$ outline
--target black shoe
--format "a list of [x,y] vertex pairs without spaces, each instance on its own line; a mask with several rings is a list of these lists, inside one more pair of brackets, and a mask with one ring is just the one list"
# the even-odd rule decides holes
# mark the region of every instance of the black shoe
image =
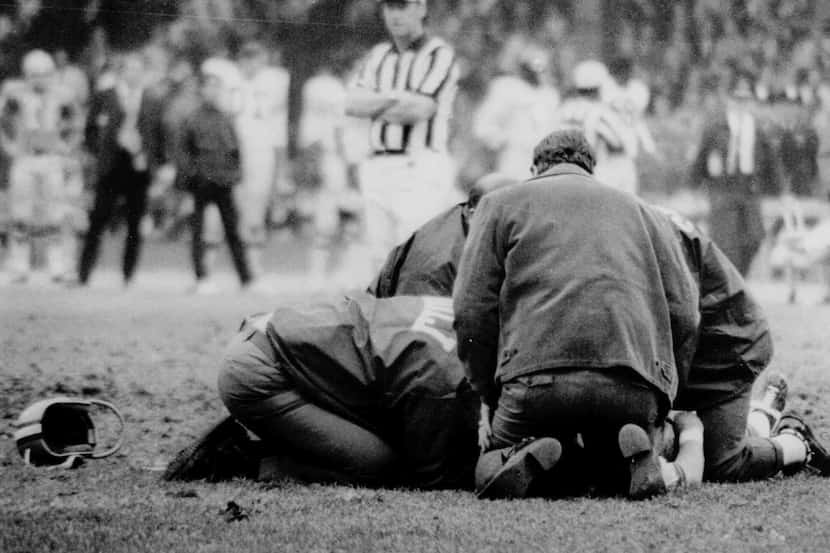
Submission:
[[187,481],[204,479],[211,482],[215,482],[239,477],[256,478],[258,472],[260,457],[255,443],[250,440],[246,430],[231,417],[226,417],[187,447],[178,453],[168,465],[162,477],[165,481]]
[[630,478],[628,497],[632,499],[642,499],[666,493],[667,489],[662,474],[658,458],[650,438],[643,428],[634,424],[625,424],[618,434],[618,443],[623,457],[629,462]]
[[807,457],[804,465],[796,468],[791,468],[783,470],[787,474],[791,474],[803,468],[810,470],[822,476],[830,476],[830,455],[826,449],[818,440],[806,422],[799,416],[792,412],[788,412],[782,416],[774,430],[773,435],[790,434],[794,435],[802,439],[805,444],[807,451]]
[[481,456],[476,468],[477,498],[520,498],[527,497],[531,486],[538,477],[551,470],[558,462],[562,453],[561,443],[553,438],[546,437],[542,438],[528,438],[509,448],[491,451]]

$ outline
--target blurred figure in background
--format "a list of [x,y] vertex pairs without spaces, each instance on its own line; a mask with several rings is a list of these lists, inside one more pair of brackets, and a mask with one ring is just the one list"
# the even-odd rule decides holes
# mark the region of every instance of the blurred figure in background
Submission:
[[582,131],[596,154],[596,165],[594,175],[596,179],[609,185],[633,194],[637,191],[637,173],[633,161],[638,151],[639,139],[636,129],[629,118],[623,116],[603,100],[603,90],[612,83],[606,66],[597,60],[588,60],[580,63],[573,69],[572,82],[574,90],[562,103],[556,113],[556,129],[573,128]]
[[54,59],[56,66],[56,82],[75,93],[77,103],[82,106],[86,106],[89,100],[90,94],[90,85],[89,78],[85,72],[79,66],[72,63],[66,50],[64,49],[55,50]]
[[816,130],[818,141],[817,163],[818,167],[818,176],[820,184],[819,189],[819,194],[826,199],[830,199],[830,80],[830,76],[821,81],[817,91],[818,101],[818,108],[813,117],[813,124]]
[[558,91],[550,82],[548,57],[542,49],[527,42],[515,35],[504,49],[503,74],[490,81],[485,97],[474,116],[473,133],[496,157],[495,171],[521,180],[530,177],[530,170],[527,162],[536,144],[554,128],[555,120],[554,114],[560,100]]
[[270,64],[269,52],[261,42],[251,41],[243,46],[239,55],[240,80],[237,99],[236,126],[240,142],[242,181],[236,191],[240,212],[241,230],[252,272],[257,276],[263,273],[263,252],[266,240],[266,217],[270,205],[278,192],[277,187],[286,187],[288,122],[287,117],[289,75],[285,69]]
[[204,245],[203,232],[205,209],[208,204],[213,204],[218,208],[233,261],[243,288],[252,278],[240,233],[238,212],[233,190],[240,180],[240,147],[232,116],[223,109],[223,101],[229,82],[233,82],[233,75],[229,75],[222,60],[210,59],[204,62],[201,69],[201,103],[186,119],[182,129],[183,149],[183,180],[187,189],[193,195],[194,209],[192,221],[192,258],[196,282],[194,292],[202,295],[218,293],[219,289],[211,279],[204,262]]
[[710,203],[709,225],[712,238],[739,270],[742,276],[746,276],[765,235],[761,211],[760,196],[764,193],[776,193],[780,190],[778,169],[775,156],[768,139],[752,112],[753,98],[753,84],[751,75],[738,71],[734,76],[725,111],[706,124],[692,169],[692,185],[705,187]]
[[303,109],[300,121],[299,138],[300,157],[294,171],[294,178],[299,188],[311,191],[310,199],[314,230],[309,269],[312,287],[318,289],[324,287],[328,276],[333,274],[337,245],[342,243],[342,213],[349,210],[349,205],[355,201],[350,197],[358,193],[349,183],[348,166],[344,132],[345,120],[346,91],[345,82],[330,69],[324,66],[304,84],[302,93]]
[[373,153],[360,164],[360,184],[364,199],[366,235],[372,272],[379,268],[389,251],[423,223],[461,198],[454,185],[455,171],[447,150],[449,124],[457,88],[458,68],[454,49],[442,39],[427,35],[424,25],[427,15],[427,0],[385,0],[380,2],[381,15],[390,38],[374,47],[366,57],[356,83],[347,92],[347,114],[371,121],[369,137]]
[[25,55],[22,62],[23,80],[6,80],[0,91],[0,144],[10,164],[8,198],[12,225],[6,267],[13,281],[24,282],[29,278],[34,254],[33,245],[42,240],[45,246],[47,275],[56,282],[66,279],[72,266],[73,231],[71,225],[71,202],[81,193],[77,179],[68,179],[67,174],[78,175],[69,171],[78,157],[82,140],[83,112],[74,92],[55,81],[55,64],[51,56],[42,50],[33,50]]
[[[154,169],[149,195],[150,202],[149,213],[153,217],[154,229],[169,236],[176,236],[184,210],[184,196],[181,192],[185,188],[180,183],[186,161],[183,149],[183,136],[184,123],[192,112],[200,105],[198,81],[192,61],[185,57],[175,57],[171,62],[167,76],[159,92],[162,103],[162,112],[151,129],[145,136],[145,143],[156,142],[156,146],[152,148],[155,153],[153,165]],[[192,205],[185,211],[192,212]]]
[[648,85],[641,79],[634,76],[634,67],[633,60],[627,57],[618,57],[609,64],[609,79],[602,91],[603,100],[617,112],[627,125],[633,129],[636,135],[637,145],[635,149],[623,153],[617,161],[617,166],[626,168],[621,172],[634,182],[629,181],[629,185],[634,194],[639,193],[639,176],[637,168],[637,159],[642,152],[654,157],[659,156],[657,146],[645,120],[646,112],[651,101],[651,93]]
[[148,154],[145,150],[141,129],[153,124],[141,118],[153,117],[160,113],[158,98],[145,93],[145,64],[142,56],[136,52],[125,54],[120,63],[117,79],[113,87],[96,92],[92,99],[86,129],[86,146],[97,161],[97,176],[94,205],[90,217],[90,224],[82,249],[79,271],[80,284],[87,284],[97,260],[101,238],[113,216],[119,199],[125,200],[126,233],[122,270],[125,287],[131,284],[137,265],[143,240],[140,228],[147,206],[147,198],[150,179]]

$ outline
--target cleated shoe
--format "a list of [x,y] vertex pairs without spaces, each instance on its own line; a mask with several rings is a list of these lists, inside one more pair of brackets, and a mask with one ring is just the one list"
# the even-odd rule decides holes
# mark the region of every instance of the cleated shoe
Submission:
[[663,478],[658,456],[648,435],[642,427],[634,424],[627,424],[621,428],[618,437],[618,442],[622,456],[629,462],[630,478],[628,497],[632,499],[644,499],[666,493],[667,489]]
[[802,440],[806,446],[807,454],[804,465],[799,467],[794,470],[785,470],[785,474],[791,474],[803,468],[805,468],[822,476],[830,476],[830,454],[826,449],[818,440],[806,422],[799,416],[792,412],[788,412],[782,416],[773,433],[774,436],[785,434],[789,434],[794,435]]
[[168,465],[162,477],[166,481],[187,481],[204,479],[213,482],[240,477],[256,478],[259,467],[260,456],[257,451],[256,444],[250,440],[246,430],[231,417],[226,417],[187,447],[179,452]]
[[528,438],[511,447],[487,452],[480,457],[476,469],[476,479],[477,497],[483,499],[508,498],[522,498],[527,497],[531,486],[538,477],[551,470],[558,462],[562,453],[562,446],[558,440],[548,437],[542,438]]

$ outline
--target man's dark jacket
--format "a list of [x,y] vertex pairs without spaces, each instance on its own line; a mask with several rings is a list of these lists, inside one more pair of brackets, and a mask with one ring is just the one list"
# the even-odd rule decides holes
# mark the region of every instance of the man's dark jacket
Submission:
[[[125,112],[115,88],[110,88],[97,92],[91,99],[85,135],[86,148],[95,156],[98,176],[102,177],[111,173],[121,163],[131,163],[131,155],[118,144],[118,134],[125,117]],[[151,166],[156,158],[154,153],[159,145],[156,136],[156,132],[163,109],[160,98],[145,91],[142,95],[137,124],[138,131],[141,136]]]
[[478,206],[460,262],[453,295],[459,356],[465,364],[472,385],[487,402],[493,404],[499,393],[499,383],[534,372],[570,368],[635,371],[671,402],[676,397],[680,375],[675,359],[688,360],[694,350],[700,317],[697,285],[669,220],[630,194],[602,185],[577,165],[559,164],[543,175],[485,196]]
[[470,210],[467,203],[460,203],[430,220],[412,234],[409,239],[392,250],[376,278],[370,286],[368,292],[379,298],[403,295],[426,295],[451,296],[458,265],[467,235]]

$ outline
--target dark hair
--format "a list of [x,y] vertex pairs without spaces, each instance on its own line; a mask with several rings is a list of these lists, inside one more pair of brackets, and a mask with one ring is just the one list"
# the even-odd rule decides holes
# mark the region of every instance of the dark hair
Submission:
[[595,166],[595,155],[583,132],[576,129],[556,130],[540,141],[534,149],[533,158],[533,165],[538,173],[542,173],[554,165],[562,163],[571,163],[579,166],[592,174]]

